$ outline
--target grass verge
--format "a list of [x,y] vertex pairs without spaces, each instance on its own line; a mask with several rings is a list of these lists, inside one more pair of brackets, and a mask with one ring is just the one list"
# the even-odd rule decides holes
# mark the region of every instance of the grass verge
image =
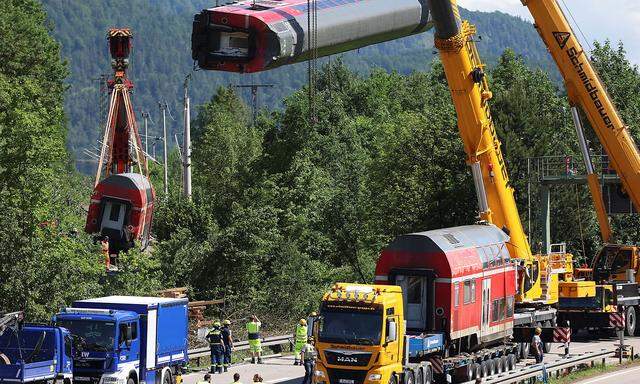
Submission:
[[636,366],[640,366],[639,360],[634,362],[628,362],[621,365],[614,364],[610,365],[604,365],[599,364],[593,367],[577,370],[568,375],[557,378],[550,379],[548,384],[569,384],[596,377],[601,375]]

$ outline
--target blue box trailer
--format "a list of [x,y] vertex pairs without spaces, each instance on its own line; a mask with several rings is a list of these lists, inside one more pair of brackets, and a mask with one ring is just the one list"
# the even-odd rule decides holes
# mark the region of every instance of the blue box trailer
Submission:
[[101,298],[76,301],[71,308],[64,309],[53,318],[54,324],[67,328],[75,339],[74,380],[80,383],[95,384],[170,384],[178,382],[177,378],[183,373],[188,361],[188,300],[152,297],[110,296]]
[[44,382],[72,384],[72,340],[69,332],[65,328],[54,327],[43,325],[27,324],[13,329],[6,329],[0,336],[0,383],[23,383]]

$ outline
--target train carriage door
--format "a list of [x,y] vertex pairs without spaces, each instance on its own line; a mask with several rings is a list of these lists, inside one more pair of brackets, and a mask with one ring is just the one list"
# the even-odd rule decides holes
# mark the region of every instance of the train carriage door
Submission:
[[402,287],[405,311],[405,319],[407,322],[407,329],[425,330],[427,324],[426,318],[429,299],[427,286],[428,278],[425,276],[412,276],[398,275],[396,278],[396,284]]
[[125,218],[125,204],[110,200],[107,200],[105,204],[103,212],[103,216],[101,222],[101,233],[111,235],[116,233],[121,237]]
[[490,322],[491,306],[491,294],[490,290],[491,286],[491,280],[488,278],[484,278],[482,282],[482,314],[481,335],[483,336],[489,333]]

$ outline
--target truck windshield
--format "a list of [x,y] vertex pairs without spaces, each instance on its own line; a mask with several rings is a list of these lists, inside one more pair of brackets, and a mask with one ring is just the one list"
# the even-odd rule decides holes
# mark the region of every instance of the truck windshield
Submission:
[[102,321],[88,320],[71,320],[65,319],[57,321],[57,325],[65,328],[69,330],[76,342],[75,347],[80,351],[89,351],[110,352],[114,350],[115,338],[115,323]]
[[379,345],[381,340],[382,326],[382,312],[377,310],[375,311],[362,311],[326,310],[322,312],[322,320],[320,324],[319,335],[319,341],[333,343],[364,345]]

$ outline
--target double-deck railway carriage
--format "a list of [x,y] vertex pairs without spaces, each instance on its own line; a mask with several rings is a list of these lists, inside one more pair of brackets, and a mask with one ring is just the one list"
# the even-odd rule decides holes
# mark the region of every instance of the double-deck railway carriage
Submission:
[[516,271],[506,247],[510,237],[494,225],[474,225],[423,232],[400,236],[382,251],[376,267],[376,284],[401,285],[404,294],[407,329],[414,332],[441,332],[447,336],[449,344],[459,351],[476,349],[500,342],[513,333],[514,301],[516,290]]

